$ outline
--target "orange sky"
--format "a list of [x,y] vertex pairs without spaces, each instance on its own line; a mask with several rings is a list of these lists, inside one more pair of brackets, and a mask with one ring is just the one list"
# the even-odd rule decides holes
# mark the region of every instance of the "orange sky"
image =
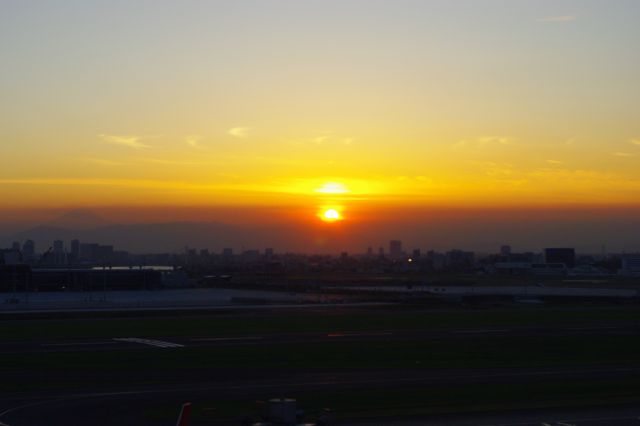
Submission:
[[400,220],[417,212],[567,209],[590,207],[625,209],[640,205],[640,129],[637,118],[640,67],[635,40],[639,40],[640,5],[629,1],[615,10],[600,1],[568,1],[562,9],[556,1],[400,2],[341,1],[309,2],[264,0],[249,7],[242,2],[166,3],[145,8],[138,4],[64,3],[37,7],[21,2],[0,5],[1,48],[6,54],[0,80],[0,218],[46,216],[43,211],[89,208],[132,220],[154,220],[165,217],[252,223],[284,222],[315,223],[322,209],[339,208],[345,223]]

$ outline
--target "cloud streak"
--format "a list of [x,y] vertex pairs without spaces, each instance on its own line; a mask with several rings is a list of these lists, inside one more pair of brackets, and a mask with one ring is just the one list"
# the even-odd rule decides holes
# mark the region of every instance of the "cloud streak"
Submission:
[[227,133],[231,136],[242,139],[247,138],[251,129],[246,127],[233,127],[228,130]]
[[189,135],[185,137],[185,143],[190,146],[195,148],[200,146],[199,143],[201,138],[197,135]]
[[473,140],[461,140],[451,145],[451,147],[455,149],[472,148],[480,148],[491,145],[511,145],[515,141],[511,138],[502,136],[483,136],[477,138]]
[[156,158],[142,158],[141,161],[148,163],[164,165],[183,166],[219,166],[221,162],[209,161],[197,161],[179,160]]
[[84,158],[83,160],[91,163],[106,166],[123,166],[127,163],[98,158]]
[[97,135],[102,141],[110,144],[122,146],[134,149],[141,149],[150,148],[150,146],[141,142],[142,137],[136,136],[113,135],[103,134]]

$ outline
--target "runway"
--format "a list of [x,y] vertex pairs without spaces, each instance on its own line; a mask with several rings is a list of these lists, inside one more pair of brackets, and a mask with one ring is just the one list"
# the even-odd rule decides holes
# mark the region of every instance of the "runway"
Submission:
[[[14,390],[0,394],[0,422],[10,426],[73,425],[165,425],[176,421],[170,418],[183,402],[189,401],[204,410],[192,425],[239,424],[240,411],[227,416],[228,405],[234,401],[256,401],[278,396],[298,397],[302,406],[312,405],[328,395],[366,395],[372,392],[408,395],[428,391],[468,405],[467,412],[438,412],[437,405],[429,416],[399,415],[380,423],[374,414],[357,411],[344,418],[339,412],[334,424],[461,425],[565,425],[596,426],[613,424],[640,425],[640,411],[621,400],[612,405],[604,402],[596,413],[559,401],[542,408],[500,409],[484,412],[474,412],[474,399],[486,389],[522,394],[522,399],[527,400],[527,392],[553,384],[598,387],[602,383],[640,383],[640,362],[632,356],[629,361],[604,358],[596,362],[565,359],[545,364],[534,358],[527,364],[525,349],[515,351],[521,359],[518,365],[497,366],[490,363],[481,368],[483,349],[464,355],[465,349],[497,344],[491,351],[499,353],[515,342],[527,342],[532,348],[543,344],[542,353],[553,352],[555,346],[543,347],[550,342],[577,341],[584,342],[612,339],[632,343],[637,342],[640,334],[637,323],[612,321],[593,324],[560,323],[552,326],[471,326],[424,329],[328,329],[324,331],[245,333],[184,333],[177,335],[158,331],[152,335],[116,335],[98,338],[17,340],[0,342],[0,352],[6,362],[19,362],[19,367],[3,371],[3,384],[15,384]],[[443,344],[463,361],[442,367],[443,354],[429,355],[429,345],[436,349]],[[354,357],[363,357],[364,362],[370,355],[377,360],[372,363],[354,361]],[[398,351],[416,351],[415,357],[406,352],[397,360]],[[281,354],[288,354],[286,364],[277,362]],[[43,368],[51,358],[55,369]],[[589,348],[577,347],[572,353],[578,354]],[[433,400],[427,397],[420,404],[429,405]],[[532,397],[545,401],[544,394]]]
[[390,341],[396,340],[459,339],[471,339],[486,336],[519,336],[523,337],[577,335],[599,335],[640,336],[640,325],[608,325],[600,326],[519,327],[499,328],[486,327],[453,329],[405,330],[386,329],[362,331],[335,331],[307,333],[277,333],[224,336],[155,336],[151,338],[144,336],[116,336],[106,339],[83,339],[28,341],[0,341],[0,353],[6,354],[93,351],[98,348],[102,350],[129,350],[133,348],[167,348],[254,345],[270,345],[278,343],[359,341],[381,340]]
[[[382,372],[312,374],[296,373],[295,377],[240,381],[226,380],[187,386],[152,387],[118,391],[87,393],[45,393],[26,395],[18,395],[0,400],[0,421],[9,426],[62,425],[88,424],[95,425],[119,425],[150,424],[140,416],[147,407],[162,405],[177,407],[183,402],[210,404],[218,398],[238,397],[259,399],[269,395],[283,395],[294,396],[302,392],[330,390],[347,390],[355,392],[366,388],[383,386],[391,388],[405,387],[414,388],[447,385],[466,386],[473,383],[511,383],[621,377],[640,374],[640,367],[609,366],[597,368],[567,370],[561,369],[536,369],[529,371],[506,369],[502,370],[412,371],[391,374]],[[434,415],[432,419],[423,418],[419,421],[399,421],[392,424],[457,425],[540,425],[544,424],[609,425],[611,420],[616,419],[616,425],[638,425],[640,418],[640,407],[625,406],[602,409],[607,414],[590,415],[577,408],[561,410],[520,410],[501,413],[478,413],[447,415]],[[356,422],[360,424],[381,424],[371,419]],[[239,424],[237,419],[230,419],[220,424]],[[350,424],[338,420],[335,424]]]

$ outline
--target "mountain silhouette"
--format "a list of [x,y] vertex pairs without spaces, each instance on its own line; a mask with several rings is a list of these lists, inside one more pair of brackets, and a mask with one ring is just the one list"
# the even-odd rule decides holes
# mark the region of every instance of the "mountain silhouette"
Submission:
[[87,229],[105,226],[111,223],[90,210],[80,209],[72,210],[65,213],[51,221],[46,223],[45,226],[57,228],[76,229]]

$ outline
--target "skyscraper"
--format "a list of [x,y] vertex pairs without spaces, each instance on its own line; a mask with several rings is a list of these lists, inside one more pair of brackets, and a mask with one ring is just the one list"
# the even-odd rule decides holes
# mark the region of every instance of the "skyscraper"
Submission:
[[71,242],[70,253],[71,257],[75,262],[75,260],[79,259],[80,251],[80,243],[78,239],[73,239]]
[[66,263],[65,255],[64,250],[64,244],[62,240],[55,240],[53,243],[53,249],[54,263],[57,265],[61,265],[65,263]]
[[35,242],[32,240],[27,240],[23,245],[22,251],[25,258],[26,259],[32,259],[35,255]]
[[402,249],[402,242],[398,240],[391,240],[389,244],[389,251],[391,259],[399,259],[403,256]]

